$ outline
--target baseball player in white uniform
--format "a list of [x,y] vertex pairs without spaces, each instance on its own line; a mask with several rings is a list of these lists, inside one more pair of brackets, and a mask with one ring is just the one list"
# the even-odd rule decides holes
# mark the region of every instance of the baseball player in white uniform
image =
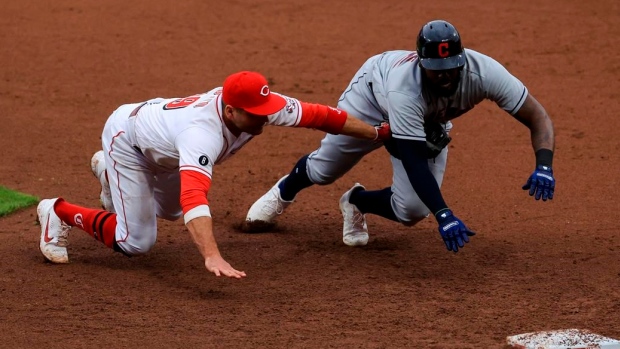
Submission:
[[[389,51],[373,56],[364,63],[340,98],[338,108],[356,115],[369,124],[389,120],[393,136],[385,145],[391,156],[393,171],[392,186],[380,190],[368,191],[358,182],[340,198],[340,206],[343,216],[343,243],[352,246],[366,245],[369,237],[365,216],[369,212],[411,227],[431,213],[437,218],[440,233],[448,250],[457,252],[475,233],[453,214],[444,200],[440,190],[446,166],[451,120],[467,112],[484,99],[492,100],[501,108],[529,128],[536,159],[535,169],[523,188],[537,199],[552,200],[555,184],[552,169],[554,142],[553,124],[545,110],[521,82],[495,60],[476,51],[463,48],[460,36],[452,24],[441,20],[426,23],[419,32],[416,51]],[[264,195],[254,203],[247,214],[246,225],[251,232],[254,226],[263,228],[273,226],[275,218],[291,204],[299,191],[314,184],[327,185],[346,174],[364,155],[384,145],[340,135],[327,135],[315,151],[301,158],[290,173],[282,178]]]
[[209,204],[207,197],[215,164],[219,164],[234,154],[255,136],[261,134],[265,125],[313,128],[336,134],[345,134],[375,142],[389,139],[390,132],[388,123],[371,126],[338,109],[318,104],[312,104],[271,92],[265,79],[260,73],[244,71],[229,76],[222,86],[207,92],[184,98],[157,98],[141,103],[123,105],[113,112],[105,124],[102,136],[103,151],[97,152],[91,160],[91,169],[102,185],[101,200],[104,210],[86,208],[71,204],[61,198],[42,200],[38,206],[38,215],[41,226],[40,248],[45,258],[55,263],[68,263],[67,238],[70,227],[76,226],[114,250],[130,256],[145,254],[156,242],[157,232],[156,217],[174,221],[182,216],[193,239],[204,258],[207,270],[218,276],[222,275],[235,278],[245,277],[245,273],[234,268],[222,258],[215,241]]

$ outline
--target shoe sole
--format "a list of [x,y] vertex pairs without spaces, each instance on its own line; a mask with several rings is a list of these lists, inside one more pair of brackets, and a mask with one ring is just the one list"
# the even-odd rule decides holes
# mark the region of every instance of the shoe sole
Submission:
[[369,238],[368,234],[364,237],[359,237],[351,238],[343,237],[343,243],[348,246],[354,247],[359,246],[363,246],[367,245]]

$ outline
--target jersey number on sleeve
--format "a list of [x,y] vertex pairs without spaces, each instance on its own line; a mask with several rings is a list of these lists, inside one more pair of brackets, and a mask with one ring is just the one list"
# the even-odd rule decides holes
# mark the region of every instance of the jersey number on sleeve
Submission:
[[166,104],[163,107],[164,110],[169,110],[185,108],[200,99],[200,95],[193,95],[195,96],[191,96],[177,99]]

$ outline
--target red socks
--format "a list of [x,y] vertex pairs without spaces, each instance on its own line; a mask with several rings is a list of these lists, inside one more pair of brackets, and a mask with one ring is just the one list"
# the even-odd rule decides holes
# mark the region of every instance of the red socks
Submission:
[[83,230],[96,239],[100,241],[110,248],[113,248],[115,240],[116,222],[116,214],[103,210],[86,208],[68,203],[63,199],[59,197],[54,206],[54,211],[62,221],[71,226],[76,226]]

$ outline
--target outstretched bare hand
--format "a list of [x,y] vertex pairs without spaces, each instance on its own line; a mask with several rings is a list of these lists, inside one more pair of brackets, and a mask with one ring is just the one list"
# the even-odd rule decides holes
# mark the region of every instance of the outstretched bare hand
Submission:
[[207,257],[205,260],[205,266],[207,270],[213,273],[218,277],[222,275],[228,277],[240,279],[247,276],[244,271],[239,271],[235,269],[227,262],[220,256]]

